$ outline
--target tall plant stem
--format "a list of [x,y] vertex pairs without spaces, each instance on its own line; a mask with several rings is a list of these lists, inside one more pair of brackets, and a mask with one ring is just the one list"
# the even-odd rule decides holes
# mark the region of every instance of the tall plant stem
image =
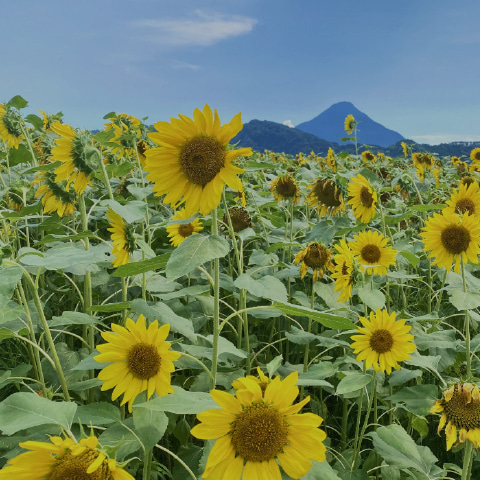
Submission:
[[114,200],[114,198],[109,179],[104,162],[103,161],[103,157],[100,151],[98,151],[99,153],[99,161],[102,173],[104,178],[104,182],[107,189],[109,199]]
[[20,122],[20,126],[25,138],[29,150],[32,157],[33,162],[33,166],[38,166],[38,164],[36,156],[33,150],[33,149],[30,138],[28,135],[23,119]]
[[471,471],[473,456],[472,457],[473,449],[473,445],[468,439],[465,444],[463,459],[462,473],[461,480],[471,480]]
[[[309,348],[310,344],[308,342],[305,346],[304,357],[303,368],[303,372],[306,372],[308,370]],[[313,277],[312,275],[311,294],[311,308],[313,311],[314,307],[315,299],[314,282]],[[311,317],[310,319],[309,317],[308,323],[307,332],[311,334],[312,321]],[[301,385],[300,392],[300,398],[302,401],[304,392],[304,387],[302,386]]]
[[152,449],[146,449],[145,451],[144,460],[143,471],[142,480],[150,480],[151,478],[152,457],[153,452]]
[[[471,341],[470,334],[470,325],[469,314],[468,310],[465,310],[465,340],[466,358],[467,376],[467,380],[470,381],[472,377],[471,364],[471,354],[470,339]],[[461,260],[461,271],[462,275],[463,289],[464,293],[467,293],[466,281],[465,274],[465,270],[463,262]]]
[[[213,283],[214,294],[213,329],[212,357],[211,378],[211,389],[215,389],[218,363],[218,353],[220,329],[219,310],[220,297],[219,272],[220,269],[219,264],[219,258],[214,258],[214,285]],[[217,207],[213,210],[212,217],[212,226],[211,231],[212,235],[218,235],[218,230]]]

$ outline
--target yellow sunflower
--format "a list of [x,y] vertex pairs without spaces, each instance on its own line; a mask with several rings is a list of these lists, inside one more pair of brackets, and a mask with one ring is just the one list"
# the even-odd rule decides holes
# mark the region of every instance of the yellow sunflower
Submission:
[[98,152],[93,145],[93,140],[91,136],[88,132],[84,131],[79,132],[74,130],[68,125],[55,121],[51,126],[52,130],[60,137],[55,139],[56,146],[52,150],[51,162],[59,161],[63,164],[55,169],[56,178],[56,182],[67,180],[67,192],[72,182],[75,192],[79,195],[83,193],[87,185],[92,185],[90,178],[92,173],[97,170],[99,158]]
[[112,124],[111,130],[113,130],[115,134],[108,142],[111,147],[111,154],[117,154],[121,157],[133,157],[136,155],[136,151],[137,139],[136,134],[124,129],[116,124]]
[[339,244],[333,246],[338,253],[334,255],[334,265],[333,272],[330,277],[335,280],[334,291],[341,292],[337,300],[339,302],[345,302],[349,300],[352,295],[352,289],[354,284],[355,268],[354,264],[355,260],[353,253],[348,246],[345,239],[341,239]]
[[356,355],[357,354],[356,360],[359,362],[365,360],[367,369],[373,366],[375,371],[390,374],[393,368],[399,370],[400,366],[398,362],[404,361],[410,359],[410,354],[416,349],[416,345],[412,343],[414,336],[408,333],[412,327],[405,325],[406,321],[402,320],[395,321],[396,313],[392,312],[390,316],[386,310],[377,309],[376,312],[370,312],[370,321],[365,317],[360,316],[360,321],[364,327],[356,327],[359,333],[350,337],[354,342],[350,345]]
[[141,125],[141,121],[135,117],[131,115],[124,113],[120,113],[108,118],[109,123],[104,124],[105,130],[108,131],[114,128],[114,126],[120,126],[123,130],[128,131],[134,131],[140,129]]
[[480,148],[476,148],[472,150],[470,154],[470,159],[473,161],[471,162],[479,163],[480,161]]
[[349,114],[345,119],[344,126],[344,128],[348,135],[352,135],[353,132],[356,127],[356,122],[353,115]]
[[404,142],[402,140],[401,145],[403,152],[404,157],[407,157],[409,154],[409,149],[408,145]]
[[163,396],[174,391],[171,385],[171,374],[174,370],[173,362],[180,357],[181,353],[170,350],[171,344],[165,341],[169,333],[170,324],[165,324],[159,327],[156,319],[147,329],[144,316],[140,315],[136,322],[129,318],[126,321],[126,328],[116,324],[111,324],[112,332],[101,332],[102,337],[108,343],[97,345],[97,350],[101,353],[93,358],[100,363],[113,362],[101,370],[98,377],[103,383],[101,390],[108,390],[114,388],[111,400],[115,400],[123,393],[122,405],[128,402],[128,408],[131,413],[133,402],[140,393],[147,391],[147,400],[156,392],[158,396]]
[[296,254],[293,262],[295,265],[301,262],[300,272],[302,280],[310,267],[313,271],[313,281],[316,282],[317,280],[322,278],[327,269],[332,269],[331,256],[331,250],[320,243],[316,242],[310,242],[305,249]]
[[112,253],[115,257],[114,261],[112,263],[114,268],[128,263],[130,254],[135,250],[135,241],[132,229],[130,225],[127,225],[120,215],[116,213],[110,208],[107,212],[107,217],[110,223],[111,227],[107,229],[111,234],[111,239],[113,244]]
[[473,216],[473,215],[480,216],[480,190],[478,182],[474,182],[469,185],[461,184],[460,183],[458,191],[454,187],[450,199],[446,201],[447,207],[444,208],[442,212],[444,215],[453,213],[462,214],[466,212]]
[[247,375],[246,377],[242,377],[232,382],[232,387],[237,390],[240,390],[248,387],[250,381],[253,381],[259,385],[264,395],[266,389],[268,385],[271,381],[271,379],[265,375],[259,366],[257,366],[258,377],[251,375]]
[[362,151],[361,155],[363,162],[368,163],[374,163],[377,158],[373,153],[367,150],[363,152]]
[[[171,243],[174,247],[178,247],[186,238],[194,234],[203,230],[203,227],[199,218],[195,218],[192,222],[188,223],[177,223],[171,224],[166,226],[166,230]],[[172,221],[178,221],[185,220],[191,217],[191,215],[187,215],[185,209],[180,210],[172,217]]]
[[459,189],[461,185],[464,185],[468,187],[470,184],[475,183],[477,183],[478,186],[478,181],[473,177],[468,175],[462,177],[458,184]]
[[348,199],[347,204],[352,206],[355,218],[364,223],[368,223],[375,215],[377,201],[378,201],[377,193],[371,186],[368,180],[363,175],[359,174],[355,177],[352,177],[350,182],[348,185]]
[[312,465],[311,460],[322,462],[325,458],[326,448],[323,443],[326,438],[325,432],[319,429],[323,419],[314,413],[298,413],[303,406],[310,401],[310,396],[296,404],[292,404],[300,392],[297,386],[298,372],[294,371],[283,380],[277,377],[268,384],[263,393],[260,384],[249,378],[242,380],[244,388],[237,390],[235,396],[219,390],[210,391],[213,400],[222,408],[204,411],[196,416],[201,423],[193,427],[190,434],[199,439],[217,439],[210,452],[202,478],[208,480],[227,478],[231,480],[250,479],[281,480],[280,466],[292,479],[298,479],[307,474]]
[[205,105],[202,111],[194,109],[193,120],[181,114],[179,119],[171,118],[171,122],[158,122],[153,125],[157,131],[148,134],[149,138],[160,146],[147,151],[145,169],[148,173],[147,178],[154,183],[155,195],[160,196],[165,194],[164,203],[176,206],[184,201],[188,216],[198,211],[203,215],[209,214],[220,202],[224,184],[235,190],[240,190],[242,186],[237,174],[241,174],[244,170],[232,164],[239,156],[248,156],[252,154],[251,148],[227,149],[228,142],[242,129],[241,114],[237,114],[229,124],[221,125],[216,109],[213,114],[209,106]]
[[31,185],[32,187],[38,183],[39,186],[35,193],[35,198],[41,198],[44,213],[50,213],[57,212],[58,216],[61,217],[71,215],[76,209],[74,204],[75,202],[75,196],[64,189],[60,182],[55,182],[55,173],[48,171],[39,171],[36,175]]
[[455,156],[451,156],[451,165],[456,165],[460,163],[461,163],[461,161],[459,157]]
[[104,452],[98,449],[98,439],[93,436],[83,439],[76,443],[70,438],[64,439],[57,436],[51,436],[49,442],[31,441],[25,441],[18,445],[23,448],[30,451],[23,453],[9,460],[7,464],[0,472],[0,479],[10,480],[14,478],[21,480],[32,480],[59,479],[66,480],[81,479],[104,480],[135,480],[132,476],[116,463],[115,459],[109,459]]
[[270,190],[277,202],[279,202],[285,199],[292,199],[293,204],[295,205],[299,202],[300,198],[300,191],[296,181],[294,178],[288,175],[284,175],[276,178],[272,183]]
[[431,251],[428,257],[436,257],[433,263],[440,268],[444,267],[449,271],[455,262],[454,270],[456,274],[460,272],[461,262],[466,263],[469,259],[473,264],[478,264],[478,256],[480,253],[480,224],[476,216],[472,216],[466,211],[462,216],[454,213],[446,214],[435,213],[427,221],[422,233],[420,235],[423,239],[425,251]]
[[436,400],[429,413],[442,413],[437,431],[439,436],[442,429],[445,427],[446,439],[446,449],[449,451],[457,439],[457,430],[460,445],[469,440],[478,451],[480,444],[480,391],[476,384],[459,382],[443,392],[443,399]]
[[2,104],[0,104],[0,139],[7,144],[8,148],[18,148],[20,143],[25,138],[21,127],[21,120],[19,114],[13,109]]
[[146,162],[146,151],[150,148],[149,146],[145,140],[139,140],[136,145],[136,150],[138,157],[140,163],[142,167],[144,167]]
[[312,207],[316,207],[319,217],[326,215],[336,216],[340,212],[345,212],[345,205],[342,194],[338,186],[333,180],[325,179],[318,179],[315,184],[309,187],[310,193],[308,194],[307,201],[308,205]]
[[327,155],[326,159],[325,157],[325,162],[328,168],[334,172],[336,172],[336,159],[335,154],[332,148],[330,146]]
[[348,245],[352,251],[358,262],[361,270],[369,274],[378,275],[382,276],[387,274],[388,267],[395,263],[397,251],[392,246],[387,246],[389,239],[384,237],[381,233],[377,231],[370,230],[362,232],[354,236],[354,240],[349,242]]

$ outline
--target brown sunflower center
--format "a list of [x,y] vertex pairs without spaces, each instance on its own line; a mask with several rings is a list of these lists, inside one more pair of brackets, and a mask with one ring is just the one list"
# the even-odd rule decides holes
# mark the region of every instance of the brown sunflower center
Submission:
[[361,252],[361,256],[367,263],[372,264],[376,264],[380,261],[381,257],[381,252],[378,246],[376,245],[371,244],[367,244],[362,248]]
[[344,276],[349,274],[349,265],[348,267],[347,262],[343,262],[342,268],[341,271],[343,276],[344,274]]
[[[248,213],[244,208],[240,207],[231,207],[229,210],[230,220],[231,218],[232,225],[234,232],[239,232],[247,228],[252,226],[251,219]],[[228,218],[226,213],[223,218],[223,223],[228,225]]]
[[474,160],[476,161],[480,161],[480,150],[476,150],[478,151],[475,151],[474,156]]
[[393,338],[391,334],[388,330],[383,329],[379,329],[374,332],[370,338],[370,346],[375,352],[380,353],[384,353],[390,351],[393,345]]
[[468,431],[476,428],[480,428],[480,404],[473,402],[467,403],[467,400],[462,392],[459,392],[456,387],[451,398],[448,402],[445,402],[444,409],[447,418],[447,422],[450,421],[458,428],[464,428]]
[[309,267],[313,269],[323,269],[326,265],[329,259],[329,253],[326,248],[322,245],[315,243],[307,247],[307,252],[303,260],[305,264]]
[[181,148],[179,156],[180,164],[185,177],[194,184],[204,186],[215,178],[220,171],[225,165],[225,149],[222,143],[212,136],[197,136],[187,140]]
[[146,380],[156,375],[159,371],[161,363],[161,358],[154,346],[142,343],[138,343],[131,347],[127,355],[127,365],[134,377],[144,380]]
[[337,188],[336,184],[330,180],[320,180],[316,182],[313,190],[316,198],[318,202],[330,208],[334,208],[340,206],[341,202],[340,197],[340,193]]
[[444,229],[441,234],[441,241],[444,247],[449,254],[459,254],[467,250],[471,239],[469,231],[463,226],[459,225],[450,225]]
[[475,182],[474,178],[467,176],[466,176],[461,179],[460,183],[466,185],[467,187],[473,183]]
[[297,193],[297,187],[296,183],[294,179],[290,177],[281,177],[276,184],[276,192],[283,197],[288,198],[294,197]]
[[237,417],[233,425],[233,429],[231,433],[231,439],[233,447],[238,455],[248,461],[259,462],[269,460],[276,457],[283,449],[287,443],[288,433],[288,427],[284,417],[280,414],[276,408],[259,403],[246,407]]
[[88,467],[99,457],[99,451],[88,449],[84,452],[75,456],[69,452],[62,456],[54,465],[50,474],[45,480],[110,480],[111,477],[107,462],[104,460],[97,470],[91,473],[87,473]]
[[371,207],[373,203],[373,196],[371,192],[367,187],[363,186],[360,192],[360,200],[363,206],[367,208]]
[[375,157],[371,152],[366,152],[365,151],[364,156],[367,161],[372,161],[376,158]]
[[456,213],[462,214],[466,212],[468,212],[472,216],[475,212],[475,205],[473,201],[468,198],[464,198],[459,200],[456,204]]
[[180,224],[178,227],[178,232],[182,237],[186,238],[190,236],[194,232],[194,228],[192,224],[190,223],[186,224]]

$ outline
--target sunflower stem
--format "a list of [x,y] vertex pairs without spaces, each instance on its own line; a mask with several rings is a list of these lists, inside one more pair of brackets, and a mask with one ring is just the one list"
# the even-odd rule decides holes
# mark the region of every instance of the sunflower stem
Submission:
[[147,449],[145,450],[143,471],[142,480],[150,480],[151,478],[152,457],[152,453],[153,453],[152,449]]
[[38,162],[35,154],[32,147],[31,141],[27,133],[27,131],[25,127],[23,117],[19,114],[21,119],[20,124],[21,129],[23,133],[33,160],[33,166],[38,166]]
[[[472,373],[471,370],[471,363],[470,330],[470,326],[469,313],[467,309],[465,311],[465,339],[466,359],[467,381],[471,380]],[[464,293],[467,293],[466,279],[465,274],[465,269],[463,261],[461,261],[461,271],[462,275],[463,289]]]
[[[219,312],[220,288],[219,281],[219,258],[214,258],[214,282],[213,286],[214,290],[214,301],[213,324],[213,333],[212,354],[211,381],[210,383],[211,389],[215,389],[218,363],[218,353],[220,329]],[[211,231],[212,235],[218,235],[218,229],[217,208],[216,206],[212,213],[212,226]]]
[[108,193],[109,199],[114,200],[114,198],[109,179],[103,159],[103,157],[100,150],[96,149],[98,150],[99,157],[99,161],[101,168],[102,174],[104,178],[104,182]]
[[473,445],[468,439],[465,444],[463,460],[462,473],[461,480],[471,480],[471,470],[473,457],[472,452],[473,454]]

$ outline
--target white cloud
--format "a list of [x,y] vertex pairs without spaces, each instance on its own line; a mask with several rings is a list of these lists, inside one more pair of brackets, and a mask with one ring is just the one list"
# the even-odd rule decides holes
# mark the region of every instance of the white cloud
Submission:
[[445,143],[458,142],[460,141],[465,142],[480,142],[480,135],[456,134],[450,134],[447,133],[443,134],[421,135],[407,137],[418,143],[423,143],[431,145],[437,145],[441,143]]
[[222,40],[251,32],[257,20],[253,18],[238,15],[208,14],[200,10],[195,10],[193,18],[147,19],[134,22],[135,27],[143,29],[148,39],[162,44],[180,46],[192,45],[203,46],[209,46]]
[[193,64],[185,62],[179,60],[175,60],[172,64],[172,68],[175,69],[197,70],[201,68],[199,67],[201,66]]
[[282,122],[283,124],[284,125],[285,125],[291,128],[295,128],[295,127],[292,122],[291,120],[286,120]]

